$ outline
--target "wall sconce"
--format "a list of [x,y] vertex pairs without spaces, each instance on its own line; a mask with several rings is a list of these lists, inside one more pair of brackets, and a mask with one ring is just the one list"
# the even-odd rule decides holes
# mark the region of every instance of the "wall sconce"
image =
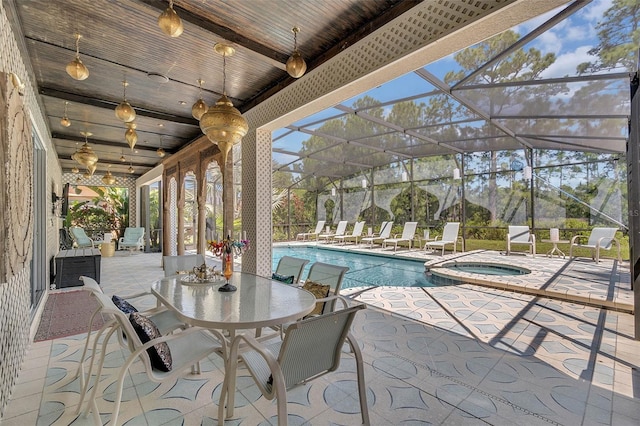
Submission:
[[332,196],[336,196],[336,188],[334,187],[332,188],[331,189],[331,194]]
[[365,189],[367,188],[367,181],[366,179],[362,179],[362,188]]
[[58,211],[62,204],[63,200],[62,198],[58,196],[55,192],[52,191],[52,213],[55,215]]
[[454,168],[453,173],[453,179],[456,180],[461,180],[461,173],[459,168]]
[[523,169],[523,178],[526,180],[531,180],[532,178],[532,168],[529,166],[525,166]]
[[401,175],[401,178],[403,182],[409,181],[408,180],[408,173],[405,171],[403,171]]

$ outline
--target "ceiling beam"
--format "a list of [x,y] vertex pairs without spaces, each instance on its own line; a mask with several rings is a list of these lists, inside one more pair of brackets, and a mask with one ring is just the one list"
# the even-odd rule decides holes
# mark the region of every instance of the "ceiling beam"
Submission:
[[[283,54],[253,40],[243,36],[234,31],[181,8],[174,3],[174,9],[181,19],[222,38],[262,57],[262,60],[268,62],[269,64],[282,70],[286,70],[286,62],[289,58],[289,54]],[[158,10],[158,15],[168,7],[168,2],[160,0],[137,0],[142,3],[146,4]]]
[[[121,101],[110,101],[67,92],[44,86],[39,88],[39,94],[52,97],[80,104],[88,105],[100,108],[113,110]],[[137,107],[135,109],[137,115],[150,118],[194,126],[199,128],[199,122],[193,118],[189,117],[184,117],[157,111],[153,111]]]
[[[121,149],[129,147],[123,142],[118,142],[95,139],[91,138],[87,138],[88,142],[96,146],[103,146],[116,147]],[[85,138],[80,136],[70,135],[66,135],[58,133],[52,133],[52,139],[66,140],[74,142],[78,142],[82,143],[85,142]],[[141,151],[157,151],[157,147],[148,146],[136,145],[134,149]],[[177,150],[167,148],[163,148],[167,154],[173,154],[177,152]]]

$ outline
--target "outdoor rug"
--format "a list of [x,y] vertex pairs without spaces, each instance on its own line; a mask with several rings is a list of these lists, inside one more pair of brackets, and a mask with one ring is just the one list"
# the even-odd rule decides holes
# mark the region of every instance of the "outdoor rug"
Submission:
[[[55,293],[50,293],[46,302],[42,315],[39,327],[34,338],[34,342],[59,338],[88,332],[87,331],[91,316],[98,306],[96,302],[88,291],[80,290],[76,291],[71,291]],[[92,330],[97,330],[104,324],[104,320],[101,315],[97,315],[93,324]]]

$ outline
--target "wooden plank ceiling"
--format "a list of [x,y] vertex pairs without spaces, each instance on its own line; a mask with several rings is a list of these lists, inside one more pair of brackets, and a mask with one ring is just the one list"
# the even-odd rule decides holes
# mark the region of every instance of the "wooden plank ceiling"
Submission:
[[[191,107],[200,95],[197,79],[204,80],[201,95],[208,105],[215,103],[222,91],[223,59],[212,50],[216,43],[231,44],[236,50],[235,56],[226,59],[226,93],[240,111],[245,111],[295,81],[285,71],[285,64],[293,49],[293,26],[299,27],[298,46],[310,70],[417,4],[422,0],[175,0],[174,8],[185,24],[182,36],[172,38],[162,33],[157,24],[157,18],[168,5],[168,1],[152,0],[9,0],[8,5],[20,26],[56,150],[64,172],[77,165],[70,157],[84,140],[81,132],[93,133],[87,140],[100,158],[96,173],[105,172],[109,164],[114,174],[126,174],[131,164],[138,176],[160,163],[156,150],[160,147],[172,154],[202,134],[196,121],[191,114]],[[126,127],[114,114],[114,108],[123,100],[123,80],[128,82],[126,98],[135,109],[138,141],[132,152],[124,139]],[[80,58],[90,71],[90,76],[81,82],[73,79],[65,72],[65,65],[75,58],[75,33],[82,34],[79,44]],[[65,128],[60,122],[65,112],[65,102],[71,126]]]

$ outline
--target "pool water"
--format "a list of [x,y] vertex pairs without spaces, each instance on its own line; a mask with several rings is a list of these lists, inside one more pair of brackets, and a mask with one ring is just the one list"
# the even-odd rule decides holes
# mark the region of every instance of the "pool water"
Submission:
[[462,262],[464,263],[448,264],[444,265],[446,268],[463,272],[487,275],[504,276],[523,275],[532,272],[526,269],[513,266],[503,265]]
[[366,286],[427,287],[433,287],[438,286],[425,273],[424,260],[418,260],[414,261],[380,256],[362,254],[312,247],[281,247],[275,246],[272,250],[272,270],[275,271],[281,256],[291,256],[310,260],[302,274],[303,279],[307,277],[311,263],[320,262],[349,267],[342,284],[342,288],[348,288]]

